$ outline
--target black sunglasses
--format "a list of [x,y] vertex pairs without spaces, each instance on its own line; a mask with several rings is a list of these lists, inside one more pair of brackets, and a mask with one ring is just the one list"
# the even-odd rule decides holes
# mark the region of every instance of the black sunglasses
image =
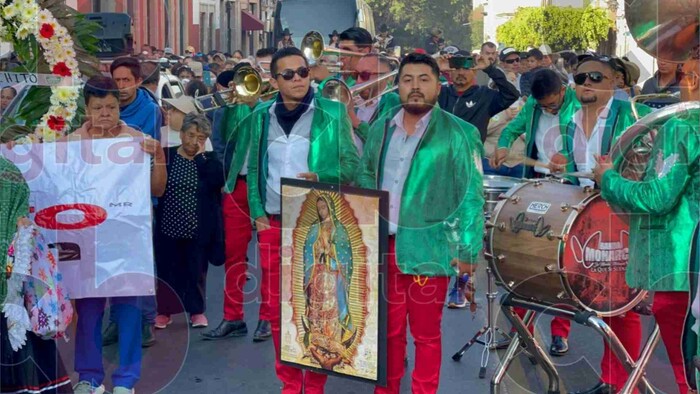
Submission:
[[593,72],[579,73],[574,76],[574,82],[578,85],[583,85],[588,78],[594,83],[601,83],[603,80],[609,78],[600,72],[594,71]]
[[509,64],[520,63],[521,59],[519,58],[520,57],[512,59],[504,60],[505,63]]
[[297,74],[302,78],[306,78],[309,76],[310,70],[308,67],[299,67],[298,69],[294,70],[290,69],[286,69],[276,75],[275,77],[279,77],[281,76],[284,80],[289,81],[293,79],[295,74]]

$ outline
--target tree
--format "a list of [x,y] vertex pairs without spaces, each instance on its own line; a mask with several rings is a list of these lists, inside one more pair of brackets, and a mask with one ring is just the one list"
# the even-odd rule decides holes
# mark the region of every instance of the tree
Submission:
[[375,25],[379,26],[385,23],[393,34],[396,42],[403,47],[410,48],[422,47],[425,40],[431,29],[437,27],[443,31],[443,35],[448,45],[452,44],[462,48],[470,48],[472,27],[467,25],[472,9],[472,0],[366,0],[374,11]]
[[531,7],[519,8],[512,19],[497,29],[497,39],[502,43],[520,50],[524,50],[530,46],[549,45],[553,51],[570,50],[583,50],[596,47],[600,41],[607,38],[609,29],[614,28],[614,20],[611,20],[607,10],[590,6],[582,8],[548,6],[546,7]]
[[478,7],[474,9],[472,13],[470,18],[471,36],[471,49],[474,50],[479,49],[484,40],[484,6],[483,4]]

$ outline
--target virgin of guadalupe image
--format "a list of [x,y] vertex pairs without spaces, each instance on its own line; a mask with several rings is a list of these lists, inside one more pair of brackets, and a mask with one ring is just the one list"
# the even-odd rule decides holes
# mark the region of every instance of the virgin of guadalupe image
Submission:
[[308,352],[324,369],[331,370],[342,363],[350,364],[349,349],[357,337],[357,331],[353,321],[348,303],[353,270],[353,259],[351,243],[346,227],[339,221],[332,198],[326,194],[320,194],[316,201],[317,219],[312,223],[304,240],[303,253],[305,310],[302,317],[303,334],[303,342]]

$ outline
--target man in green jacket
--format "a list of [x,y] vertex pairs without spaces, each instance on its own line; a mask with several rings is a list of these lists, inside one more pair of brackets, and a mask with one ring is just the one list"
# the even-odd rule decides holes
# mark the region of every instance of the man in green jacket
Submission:
[[[582,108],[575,113],[573,125],[567,128],[564,138],[562,151],[553,157],[550,166],[553,172],[578,171],[592,173],[596,163],[596,157],[608,155],[612,146],[625,131],[636,122],[631,103],[614,99],[615,81],[615,65],[609,57],[590,57],[579,63],[574,79],[576,86],[576,94]],[[641,320],[637,313],[630,311],[623,315],[604,319],[619,339],[632,358],[636,360],[639,356],[641,340]],[[601,381],[591,389],[583,392],[587,394],[596,394],[612,392],[623,387],[628,378],[626,370],[604,341],[604,348],[601,364]],[[570,182],[577,185],[594,187],[595,183],[592,179],[567,177]],[[639,114],[645,115],[651,110],[643,105],[638,105]]]
[[[563,85],[558,74],[551,70],[541,70],[535,74],[533,81],[533,91],[520,112],[506,127],[502,132],[498,142],[498,148],[490,160],[491,167],[497,169],[505,162],[510,148],[517,138],[524,139],[526,146],[526,157],[533,161],[538,161],[544,165],[548,165],[553,155],[561,150],[561,138],[574,123],[574,115],[581,107],[574,90]],[[525,165],[523,177],[530,179],[550,173],[548,167],[536,167]]]
[[[526,146],[526,155],[532,162],[539,161],[543,166],[524,165],[523,178],[542,177],[550,173],[548,166],[552,157],[562,149],[562,141],[567,129],[575,127],[574,114],[582,108],[576,96],[576,91],[562,84],[560,76],[552,70],[544,69],[534,74],[531,94],[520,113],[504,129],[499,139],[498,148],[489,161],[489,165],[496,170],[506,161],[510,148],[518,138],[524,138]],[[554,356],[562,356],[568,352],[568,337],[570,330],[570,320],[558,317],[551,319],[550,328],[551,341],[550,354]],[[516,308],[516,312],[522,317],[525,313],[524,309]]]
[[276,366],[277,377],[284,383],[282,393],[322,393],[327,376],[309,371],[303,373],[300,369],[280,364],[280,291],[279,286],[281,258],[280,254],[281,234],[281,177],[295,178],[339,184],[348,184],[354,179],[359,160],[352,138],[350,122],[343,104],[316,97],[310,83],[308,63],[302,52],[295,48],[284,48],[275,54],[271,62],[271,85],[280,91],[276,100],[259,105],[240,127],[250,131],[251,139],[247,179],[250,214],[255,221],[262,272],[261,294],[263,303],[269,307],[273,339],[277,357]]
[[406,350],[406,325],[408,319],[416,347],[412,391],[422,393],[437,393],[441,360],[441,318],[450,276],[472,273],[481,253],[483,232],[483,182],[480,168],[482,147],[478,130],[473,126],[442,110],[436,104],[440,89],[438,64],[430,56],[413,53],[404,58],[399,70],[399,92],[403,108],[395,115],[388,115],[373,124],[369,133],[357,181],[360,187],[389,191],[389,241],[387,291],[388,310],[387,361],[387,387],[375,387],[375,393],[399,393]]
[[[386,78],[375,84],[371,84],[358,93],[362,102],[356,107],[354,102],[348,105],[348,113],[354,129],[354,140],[360,154],[367,139],[371,123],[388,114],[394,114],[400,110],[400,99],[397,93],[386,93],[379,98],[376,97],[392,87],[391,78]],[[392,72],[392,65],[389,59],[378,54],[371,53],[362,57],[357,65],[358,84],[365,84],[383,77]]]
[[[661,333],[680,393],[686,394],[691,386],[696,386],[691,369],[685,370],[685,363],[681,352],[684,323],[690,300],[690,285],[688,273],[697,280],[698,260],[698,225],[700,217],[700,117],[696,111],[688,116],[673,118],[658,131],[644,175],[640,181],[629,180],[613,169],[610,159],[601,160],[595,170],[596,180],[601,186],[603,198],[613,205],[630,214],[630,254],[626,278],[629,286],[654,291],[653,312]],[[693,60],[686,68],[686,76],[682,84],[682,101],[700,101],[700,87],[697,82],[698,62]],[[689,349],[695,355],[697,351],[697,325],[695,334],[686,329],[686,335],[694,336],[696,349]],[[696,310],[688,321],[693,325],[698,318]],[[691,72],[695,72],[695,81],[689,81]]]

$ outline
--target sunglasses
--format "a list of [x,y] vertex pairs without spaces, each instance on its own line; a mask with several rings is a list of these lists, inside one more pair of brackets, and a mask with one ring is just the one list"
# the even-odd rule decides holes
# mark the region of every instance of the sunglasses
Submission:
[[574,82],[578,85],[583,85],[588,78],[591,82],[596,83],[601,83],[605,79],[610,78],[606,76],[601,72],[593,71],[594,72],[581,73],[574,75]]
[[294,70],[290,69],[286,69],[276,75],[275,77],[279,77],[281,76],[284,80],[289,81],[293,79],[295,74],[297,74],[302,78],[306,78],[309,76],[310,70],[308,67],[299,67],[298,69]]
[[513,58],[515,59],[504,60],[505,63],[509,64],[520,63],[521,59],[519,58]]
[[375,76],[384,74],[383,73],[377,72],[361,71],[363,72],[359,72],[358,75],[359,80],[361,80],[366,81],[371,79]]

